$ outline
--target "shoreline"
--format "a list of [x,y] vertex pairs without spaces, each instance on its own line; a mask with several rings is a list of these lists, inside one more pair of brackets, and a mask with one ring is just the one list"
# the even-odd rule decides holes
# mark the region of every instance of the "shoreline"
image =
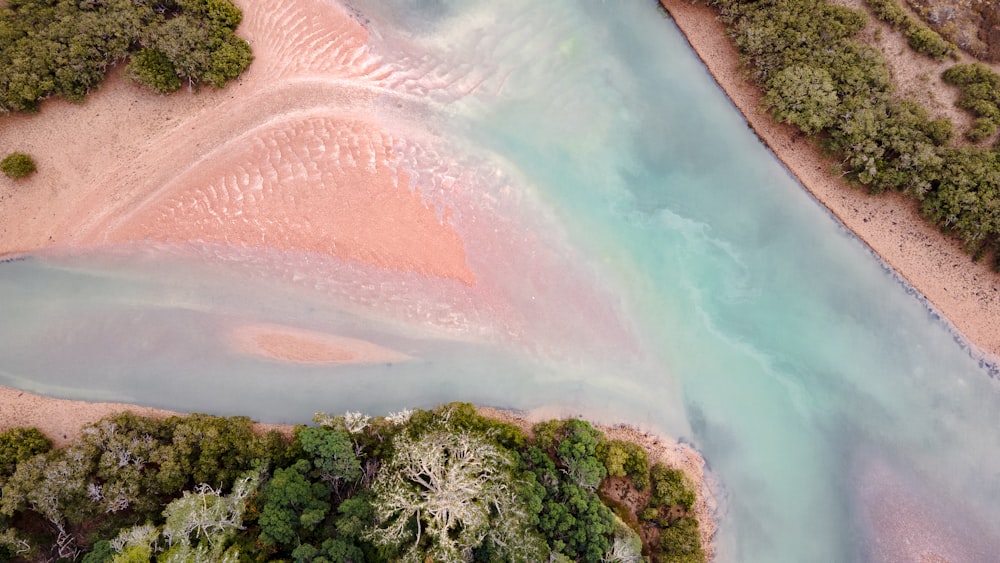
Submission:
[[[145,417],[160,418],[187,415],[179,412],[115,402],[90,402],[53,398],[0,385],[0,405],[5,406],[0,413],[0,433],[15,427],[35,427],[51,439],[55,448],[66,447],[80,435],[83,426],[108,416],[126,412]],[[594,427],[604,433],[609,440],[619,439],[637,444],[648,452],[651,465],[659,460],[670,467],[681,469],[691,480],[698,492],[693,511],[699,522],[699,531],[707,562],[714,560],[714,547],[713,540],[718,528],[718,505],[712,490],[711,477],[706,476],[707,463],[700,453],[691,446],[670,437],[650,433],[629,425],[606,426],[592,423]],[[476,406],[477,412],[485,417],[513,424],[528,433],[535,423],[559,417],[540,415],[545,409],[531,412],[482,406]],[[295,425],[255,422],[254,429],[260,433],[276,430],[290,438]]]
[[[698,495],[692,511],[699,523],[699,532],[706,562],[710,562],[715,560],[714,540],[719,524],[717,517],[719,509],[718,502],[713,492],[713,482],[711,476],[706,474],[709,470],[706,461],[698,451],[688,444],[670,437],[647,432],[636,426],[624,424],[609,426],[590,421],[595,429],[600,430],[608,440],[620,440],[637,444],[647,452],[651,466],[657,462],[661,462],[669,467],[682,470],[692,482]],[[532,425],[552,419],[566,419],[574,417],[544,415],[545,409],[528,412],[518,410],[484,406],[477,406],[476,410],[482,416],[515,425],[530,436]]]
[[691,0],[660,0],[660,4],[684,36],[689,45],[756,135],[814,199],[823,206],[848,230],[863,243],[904,286],[922,300],[930,313],[942,319],[962,346],[993,375],[1000,373],[1000,276],[982,262],[973,262],[956,240],[942,233],[920,216],[916,203],[901,193],[885,193],[873,196],[828,173],[834,160],[821,154],[818,147],[790,125],[775,122],[763,106],[763,94],[744,74],[736,47],[732,44],[714,9]]

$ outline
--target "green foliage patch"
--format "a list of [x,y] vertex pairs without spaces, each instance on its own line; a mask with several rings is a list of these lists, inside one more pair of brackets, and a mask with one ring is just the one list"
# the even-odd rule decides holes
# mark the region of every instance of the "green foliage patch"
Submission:
[[957,87],[960,91],[960,96],[957,105],[973,114],[977,118],[973,127],[966,135],[970,141],[978,142],[992,136],[1000,124],[1000,76],[989,67],[981,63],[957,64],[947,69],[942,75],[944,81]]
[[52,442],[36,428],[13,428],[0,434],[0,485],[13,474],[18,463],[26,460],[36,455],[48,452],[52,446]]
[[[154,420],[123,413],[84,427],[80,438],[66,448],[52,451],[46,438],[35,429],[16,429],[0,434],[0,554],[7,558],[30,549],[30,559],[74,559],[93,563],[137,561],[297,561],[317,563],[356,561],[572,561],[634,560],[644,548],[638,531],[648,524],[664,530],[646,551],[664,554],[663,561],[702,561],[697,526],[675,516],[659,517],[690,505],[682,478],[657,464],[650,470],[646,452],[634,444],[606,438],[584,420],[553,421],[537,425],[535,441],[515,426],[479,416],[472,404],[454,403],[427,410],[406,411],[379,418],[349,412],[340,416],[316,415],[317,425],[296,428],[290,441],[275,434],[257,435],[246,417],[221,418],[199,415]],[[603,501],[594,491],[608,474],[642,483],[661,504],[651,508],[655,522],[642,524],[623,502]],[[43,536],[30,530],[50,530]]]
[[939,34],[925,25],[919,20],[910,16],[897,0],[865,0],[876,16],[880,19],[891,25],[894,29],[902,31],[906,36],[910,47],[919,52],[939,60],[957,55],[957,47]]
[[24,153],[16,152],[8,155],[0,162],[0,171],[10,178],[15,179],[19,179],[27,177],[36,171],[36,164],[30,155]]
[[241,12],[228,0],[156,0],[139,2],[131,0],[13,0],[0,10],[0,87],[0,113],[14,111],[36,111],[40,101],[51,96],[60,96],[73,101],[81,101],[90,90],[96,89],[111,66],[130,59],[125,73],[132,79],[163,94],[176,90],[185,82],[194,85],[204,82],[220,88],[243,72],[252,60],[250,46],[233,32],[241,19]]
[[[961,148],[949,146],[952,126],[947,120],[930,120],[926,111],[913,102],[895,97],[882,54],[852,39],[864,25],[864,13],[821,0],[711,0],[729,27],[755,81],[765,93],[765,100],[777,119],[797,126],[839,159],[842,175],[868,188],[873,193],[889,190],[905,191],[919,201],[925,216],[946,232],[955,235],[974,258],[992,254],[995,267],[1000,268],[1000,194],[997,188],[996,151],[985,147]],[[997,78],[974,65],[957,65],[947,71],[945,79],[963,89],[961,106],[977,114],[977,123],[966,135],[974,141],[991,137],[1000,123]],[[874,2],[874,9],[889,21],[901,20],[890,2]]]

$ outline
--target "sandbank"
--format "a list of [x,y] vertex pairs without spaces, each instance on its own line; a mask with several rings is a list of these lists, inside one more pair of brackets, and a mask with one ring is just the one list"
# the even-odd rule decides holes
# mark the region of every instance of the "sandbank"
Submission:
[[449,210],[431,206],[396,161],[397,137],[376,122],[373,105],[397,73],[368,50],[366,28],[340,7],[316,0],[295,0],[279,3],[241,0],[244,19],[237,32],[254,48],[255,61],[245,74],[222,90],[184,91],[161,97],[125,80],[120,67],[80,105],[57,99],[44,101],[39,115],[6,115],[0,133],[0,152],[19,150],[34,155],[40,172],[20,182],[0,177],[0,255],[30,252],[50,247],[83,251],[99,246],[142,242],[265,247],[330,255],[391,270],[408,271],[475,284],[461,239],[448,222]]
[[231,331],[230,338],[231,345],[236,352],[279,361],[306,364],[321,364],[332,365],[401,362],[412,358],[401,353],[364,340],[337,335],[272,324],[240,325]]
[[955,239],[945,236],[920,216],[915,202],[898,192],[872,196],[829,173],[834,161],[823,156],[816,146],[790,125],[776,123],[764,108],[762,95],[740,66],[739,55],[713,8],[687,0],[660,0],[717,82],[761,139],[810,193],[896,272],[897,276],[924,296],[932,307],[943,315],[973,346],[973,354],[996,366],[1000,357],[1000,276],[983,263],[973,262]]

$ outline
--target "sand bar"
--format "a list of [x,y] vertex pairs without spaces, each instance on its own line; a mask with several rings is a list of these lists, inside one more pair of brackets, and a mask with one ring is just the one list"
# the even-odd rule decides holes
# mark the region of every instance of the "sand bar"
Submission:
[[385,363],[405,361],[412,358],[399,352],[360,339],[272,324],[239,325],[230,334],[231,345],[236,352],[265,358],[278,361],[305,364],[322,364],[329,365],[352,364]]

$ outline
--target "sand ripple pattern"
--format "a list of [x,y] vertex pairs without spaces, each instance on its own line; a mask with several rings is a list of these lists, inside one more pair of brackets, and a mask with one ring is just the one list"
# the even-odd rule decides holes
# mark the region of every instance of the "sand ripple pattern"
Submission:
[[406,270],[473,283],[475,278],[465,261],[461,239],[409,185],[407,175],[391,166],[393,138],[363,121],[316,116],[287,120],[248,133],[228,144],[219,154],[175,179],[164,191],[109,234],[107,242],[138,241],[220,243],[237,246],[255,246],[321,253],[384,267]]

